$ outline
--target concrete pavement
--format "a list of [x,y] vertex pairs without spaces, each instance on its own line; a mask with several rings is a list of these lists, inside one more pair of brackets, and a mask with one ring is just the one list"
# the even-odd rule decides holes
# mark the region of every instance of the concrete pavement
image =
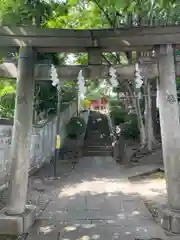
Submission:
[[58,240],[85,240],[96,239],[103,240],[120,239],[125,240],[154,239],[167,239],[163,231],[155,222],[142,201],[136,193],[132,185],[124,174],[119,165],[117,165],[111,157],[88,157],[81,159],[74,169],[67,171],[66,177],[55,180],[50,180],[43,183],[48,187],[51,198],[46,207],[39,216],[36,223],[31,229],[29,234],[27,240],[45,239]]

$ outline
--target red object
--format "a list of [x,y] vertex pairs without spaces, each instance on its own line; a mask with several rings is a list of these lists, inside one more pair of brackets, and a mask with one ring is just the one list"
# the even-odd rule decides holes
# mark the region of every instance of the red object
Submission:
[[104,105],[108,104],[107,103],[107,98],[105,97],[104,96],[101,100],[101,104]]
[[98,100],[91,100],[91,107],[94,108],[99,108],[105,106],[107,103],[108,102],[106,97],[104,97]]
[[91,103],[92,106],[95,107],[99,107],[101,104],[101,100],[92,100]]

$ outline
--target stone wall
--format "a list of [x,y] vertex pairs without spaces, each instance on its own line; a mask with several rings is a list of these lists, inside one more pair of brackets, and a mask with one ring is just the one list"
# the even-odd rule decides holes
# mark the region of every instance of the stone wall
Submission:
[[[56,117],[50,119],[42,121],[36,125],[33,126],[31,139],[30,160],[31,161],[30,170],[40,167],[45,161],[50,161],[54,153],[55,149],[56,122]],[[11,162],[10,149],[11,151],[11,143],[12,131],[13,121],[7,120],[0,120],[0,187],[7,182],[8,178],[8,174],[10,170]],[[73,101],[65,111],[61,113],[60,129],[61,143],[62,147],[66,136],[66,132],[65,128],[67,123],[73,115],[75,115],[77,111],[77,103]]]

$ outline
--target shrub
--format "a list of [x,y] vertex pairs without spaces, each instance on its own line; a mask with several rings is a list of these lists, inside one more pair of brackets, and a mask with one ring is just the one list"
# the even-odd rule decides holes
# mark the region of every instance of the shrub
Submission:
[[73,116],[66,126],[67,134],[68,137],[73,139],[77,138],[85,132],[86,128],[86,124],[83,118],[78,116],[74,117]]
[[110,101],[109,99],[109,105],[112,107],[118,107],[120,105],[120,101],[119,101],[115,99],[111,99]]
[[3,95],[0,99],[0,118],[11,118],[9,119],[13,118],[14,114],[15,102],[15,93],[7,93]]
[[110,116],[114,125],[118,125],[125,122],[127,116],[127,112],[123,109],[119,107],[115,106],[117,107],[114,107],[111,109]]
[[127,115],[125,121],[121,126],[121,132],[123,136],[127,139],[133,138],[131,139],[136,139],[138,138],[140,133],[139,132],[138,124],[137,119],[137,115],[132,113]]

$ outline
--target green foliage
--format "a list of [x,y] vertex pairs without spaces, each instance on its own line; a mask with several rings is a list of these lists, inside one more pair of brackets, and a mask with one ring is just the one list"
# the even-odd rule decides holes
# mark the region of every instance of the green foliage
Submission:
[[47,22],[46,26],[52,28],[70,28],[77,29],[94,28],[98,28],[102,27],[101,16],[101,11],[93,2],[89,1],[68,1],[68,12],[66,15],[58,14],[55,10],[51,17]]
[[[41,112],[45,112],[46,114],[46,116],[51,115],[56,113],[57,107],[57,103],[58,99],[57,95],[57,91],[56,87],[52,86],[51,82],[39,82],[41,83],[36,83],[36,95],[34,103],[34,108],[36,109],[36,113],[39,115]],[[76,96],[76,90],[73,85],[64,86],[61,93],[61,111],[63,111],[68,106],[71,101],[73,101]]]
[[114,125],[120,125],[121,130],[121,134],[127,139],[137,139],[139,136],[139,131],[137,119],[137,115],[132,113],[127,113],[121,106],[120,108],[120,104],[118,100],[110,100],[109,102],[111,107],[110,116]]
[[13,80],[7,80],[3,79],[5,80],[0,80],[0,118],[13,118],[14,113],[15,101],[15,81]]
[[[45,112],[46,117],[49,115],[56,114],[57,108],[57,90],[56,88],[52,86],[51,82],[37,82],[35,88],[35,94],[34,107],[36,111],[37,116],[38,115],[42,112]],[[15,106],[16,80],[8,80],[2,79],[4,80],[0,80],[0,118],[13,118],[14,114]],[[62,92],[61,111],[63,111],[68,107],[69,103],[75,99],[76,95],[76,90],[73,85],[70,85],[66,84],[69,85],[63,88]]]
[[110,99],[109,102],[110,107],[116,107],[120,105],[120,101],[119,101],[115,99]]
[[180,101],[180,77],[177,77],[176,80],[177,96],[178,102]]
[[125,122],[127,116],[127,112],[122,108],[118,106],[114,106],[116,107],[112,107],[110,113],[110,117],[111,117],[114,124],[115,125],[120,125],[120,124]]
[[[20,25],[34,25],[38,27],[45,27],[47,20],[52,16],[61,15],[67,15],[68,11],[67,5],[61,2],[57,3],[53,1],[39,0],[0,0],[0,23],[3,25],[13,26]],[[35,98],[34,107],[36,111],[36,115],[42,112],[46,112],[46,116],[49,114],[53,114],[56,112],[57,98],[57,93],[56,89],[50,85],[52,84],[36,83],[35,92]],[[0,116],[9,118],[13,117],[14,111],[14,105],[15,93],[11,93],[10,89],[1,95],[0,110]],[[47,61],[52,63],[56,65],[64,63],[66,56],[62,54],[56,53],[39,53],[37,56],[37,61]],[[18,53],[13,54],[11,53],[8,55],[13,59],[18,59]],[[62,105],[61,109],[63,110],[67,105],[62,100]],[[72,97],[65,97],[65,101],[67,102]],[[0,85],[0,92],[2,89]]]
[[87,98],[87,99],[91,101],[94,100],[98,100],[102,98],[104,94],[99,90],[100,91],[96,91],[89,93],[88,92],[86,96]]
[[67,132],[67,136],[70,138],[75,139],[82,135],[85,131],[86,127],[86,124],[83,118],[78,116],[74,117],[72,117],[70,121],[68,123],[66,127]]
[[[37,82],[35,87],[36,91],[34,103],[34,107],[36,111],[37,116],[38,115],[42,112],[45,112],[46,118],[49,114],[50,115],[56,114],[57,108],[57,89],[51,85],[51,82],[39,82],[38,84]],[[14,80],[0,80],[0,118],[13,118],[14,114],[15,106],[15,95],[16,87],[15,85],[16,81]],[[70,88],[65,88],[62,92],[61,111],[64,111],[68,106],[71,101],[73,101],[76,96],[76,89],[72,87],[71,88],[69,87]]]
[[179,11],[180,11],[178,2],[174,0],[159,0],[155,1],[147,0],[124,0],[120,1],[116,0],[92,0],[92,2],[96,3],[98,7],[102,10],[101,12],[108,21],[111,27],[128,26],[135,25],[133,26],[144,25],[152,25],[150,26],[160,25],[179,24],[180,20]]
[[67,14],[67,6],[63,3],[55,3],[54,1],[36,0],[1,0],[0,3],[0,22],[4,25],[35,25],[39,27],[45,25],[47,20],[51,16],[56,14],[65,15]]
[[124,108],[120,106],[120,102],[117,100],[110,99],[109,102],[111,109],[110,114],[111,120],[112,118],[113,125],[120,125],[121,130],[121,134],[127,139],[137,139],[139,136],[139,130],[138,125],[137,118],[136,114],[128,113]]
[[180,50],[176,50],[176,56],[180,56]]
[[0,118],[5,118],[9,119],[13,118],[14,114],[15,102],[15,93],[6,93],[5,95],[1,97],[0,104]]
[[68,102],[73,101],[74,98],[75,100],[76,96],[76,88],[70,88],[72,89],[64,90],[62,92],[62,98],[63,102]]
[[139,130],[138,125],[137,118],[136,114],[132,114],[132,113],[127,115],[125,121],[121,126],[121,134],[127,139],[137,139],[139,136]]
[[86,53],[80,53],[76,54],[77,61],[76,59],[75,63],[78,64],[84,64],[84,65],[88,64],[88,54]]

